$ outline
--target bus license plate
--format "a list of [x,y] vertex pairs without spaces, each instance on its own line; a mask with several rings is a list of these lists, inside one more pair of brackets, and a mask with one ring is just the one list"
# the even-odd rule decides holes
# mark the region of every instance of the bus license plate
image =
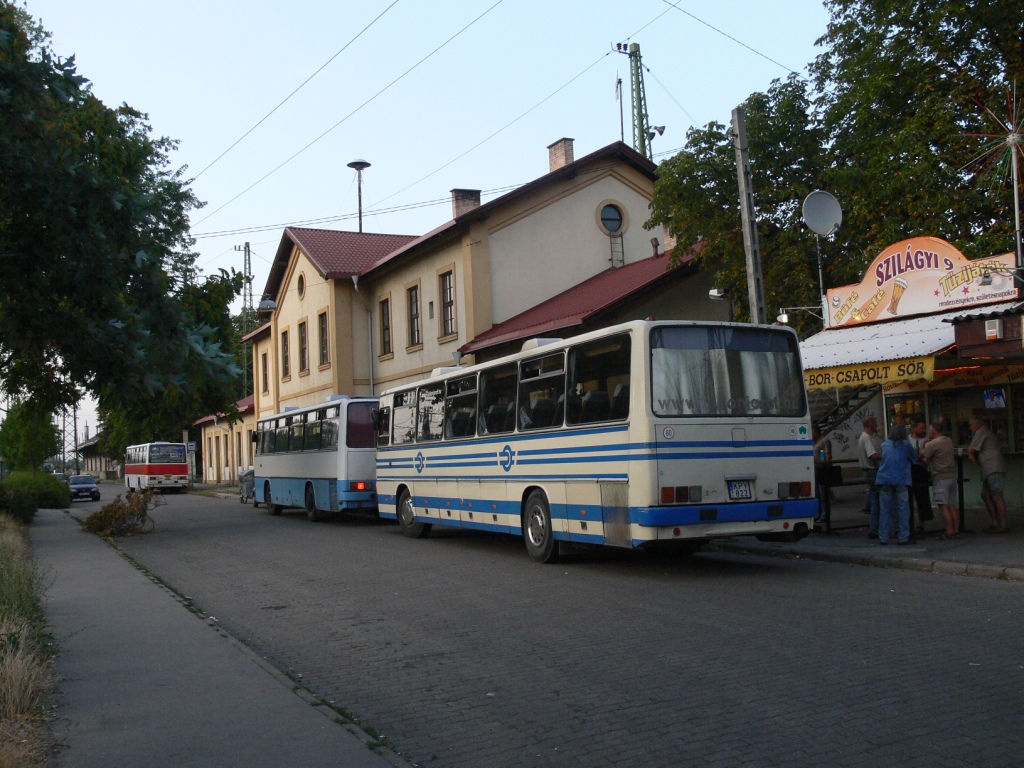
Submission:
[[752,500],[752,494],[749,480],[732,480],[727,481],[729,500]]
[[170,481],[172,478],[172,476],[170,475],[165,475],[164,478],[166,481]]

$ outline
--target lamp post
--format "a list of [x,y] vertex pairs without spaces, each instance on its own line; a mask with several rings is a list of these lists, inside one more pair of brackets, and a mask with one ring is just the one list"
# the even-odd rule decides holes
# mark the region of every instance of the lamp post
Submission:
[[358,159],[347,164],[347,166],[356,170],[357,174],[358,200],[358,229],[359,233],[363,233],[362,216],[362,172],[372,164],[364,160]]

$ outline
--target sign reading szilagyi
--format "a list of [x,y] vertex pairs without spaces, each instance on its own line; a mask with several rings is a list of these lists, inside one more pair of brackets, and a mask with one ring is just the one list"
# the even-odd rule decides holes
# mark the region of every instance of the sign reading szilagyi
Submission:
[[864,386],[875,384],[884,384],[909,380],[931,380],[934,374],[934,357],[929,356],[871,363],[857,364],[810,370],[805,371],[805,383],[809,390]]
[[827,290],[828,325],[833,328],[915,315],[936,313],[974,305],[1017,299],[1018,292],[1012,275],[1015,267],[1015,257],[1012,253],[971,261],[950,243],[936,237],[919,237],[901,241],[883,250],[873,261],[859,284]]

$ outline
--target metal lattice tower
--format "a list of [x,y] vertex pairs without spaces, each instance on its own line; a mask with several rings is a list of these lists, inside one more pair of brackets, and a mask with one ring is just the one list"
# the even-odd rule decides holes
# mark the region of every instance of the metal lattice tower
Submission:
[[637,43],[630,43],[628,50],[631,73],[631,91],[633,111],[633,146],[636,151],[649,159],[653,159],[650,141],[651,129],[648,116],[640,48]]

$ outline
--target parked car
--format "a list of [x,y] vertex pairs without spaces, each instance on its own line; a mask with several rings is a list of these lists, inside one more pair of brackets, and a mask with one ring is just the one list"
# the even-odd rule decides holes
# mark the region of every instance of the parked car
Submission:
[[100,491],[93,476],[89,475],[75,475],[70,477],[69,486],[71,492],[72,500],[82,498],[89,498],[94,501],[100,500]]

